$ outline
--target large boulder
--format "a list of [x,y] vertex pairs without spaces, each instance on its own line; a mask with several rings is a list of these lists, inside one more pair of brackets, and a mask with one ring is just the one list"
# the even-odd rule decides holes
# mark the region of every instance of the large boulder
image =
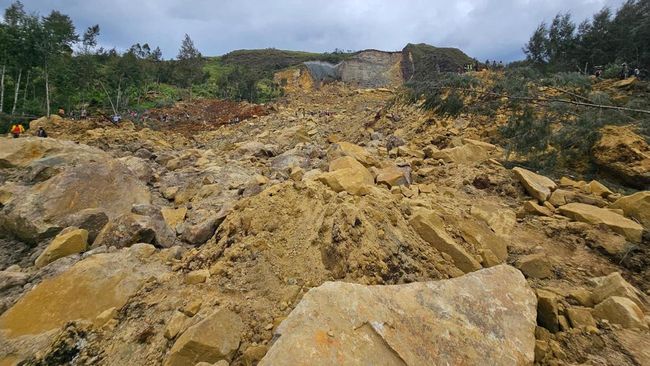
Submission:
[[128,250],[123,250],[119,252],[93,255],[72,266],[64,272],[52,278],[45,279],[33,289],[20,298],[16,304],[0,316],[0,330],[8,339],[26,335],[38,335],[60,327],[70,321],[78,319],[93,320],[104,311],[111,308],[121,308],[146,280],[167,273],[166,266],[158,262],[143,262]]
[[548,290],[541,289],[537,291],[537,322],[543,327],[554,333],[558,332],[560,330],[559,317],[559,296]]
[[410,183],[405,171],[401,169],[395,165],[390,165],[381,169],[377,173],[376,180],[377,184],[382,185],[382,184],[390,188],[395,186],[399,186],[406,185]]
[[594,290],[592,296],[592,300],[594,304],[598,304],[608,298],[614,296],[628,298],[643,310],[650,309],[647,297],[641,292],[623,278],[619,272],[614,272],[606,276],[594,279],[598,284]]
[[552,264],[545,253],[539,253],[527,255],[522,257],[517,261],[516,266],[527,278],[533,278],[542,279],[551,278],[553,275],[553,268]]
[[223,221],[226,217],[224,216],[213,215],[213,216],[207,218],[203,221],[194,225],[185,228],[181,237],[184,241],[190,244],[195,245],[201,245],[208,241],[215,233],[218,227]]
[[85,209],[69,216],[63,221],[64,226],[69,227],[77,227],[81,229],[85,229],[88,233],[88,243],[92,244],[99,233],[108,222],[109,218],[102,210],[90,208],[91,209]]
[[644,138],[636,133],[628,126],[608,126],[600,130],[601,138],[593,147],[592,154],[597,165],[601,168],[602,172],[617,180],[622,183],[632,186],[636,188],[646,190],[650,189],[650,146]]
[[514,211],[507,207],[484,202],[484,203],[473,205],[470,209],[470,214],[476,218],[487,223],[490,228],[498,235],[506,237],[510,235],[516,223],[516,215]]
[[429,243],[439,251],[448,254],[452,258],[455,265],[461,270],[466,273],[478,270],[482,268],[481,264],[477,260],[452,238],[446,232],[441,218],[434,212],[429,210],[421,209],[416,211],[410,221],[411,225],[415,230],[425,241]]
[[144,243],[153,244],[159,247],[168,248],[174,245],[176,238],[175,232],[171,230],[162,217],[163,216],[151,215],[150,216],[139,214],[129,213],[120,216],[110,221],[102,230],[98,235],[93,244],[93,249],[100,246],[115,247],[119,248],[128,247],[137,243]]
[[374,179],[371,173],[360,163],[350,156],[344,156],[331,162],[330,167],[330,172],[322,174],[316,179],[329,186],[333,190],[337,192],[345,191],[353,195],[364,195],[368,193],[369,187],[374,185]]
[[309,291],[285,321],[276,330],[276,340],[259,365],[454,365],[528,365],[534,362],[536,315],[536,299],[521,273],[512,267],[502,265],[450,280],[393,286],[366,286],[341,282],[328,282]]
[[493,232],[486,223],[469,219],[463,219],[458,222],[457,226],[461,231],[461,235],[466,241],[482,251],[481,255],[485,266],[492,266],[506,262],[508,254],[507,249],[507,241]]
[[630,328],[647,329],[648,327],[644,319],[644,313],[633,301],[627,298],[623,297],[612,296],[595,306],[594,311],[594,316],[599,319],[605,319],[613,323],[618,324],[626,328]]
[[623,197],[619,199],[609,207],[616,209],[621,209],[624,211],[625,215],[633,218],[637,220],[646,228],[650,230],[650,191],[643,191],[632,195]]
[[[102,150],[70,141],[47,138],[28,137],[17,139],[5,139],[0,146],[0,169],[5,168],[15,168],[37,170],[52,169],[58,172],[64,168],[82,163],[94,161],[102,161],[111,157]],[[54,172],[49,172],[48,175],[55,175]],[[32,175],[37,175],[37,172],[32,172]]]
[[80,253],[86,250],[88,246],[88,231],[83,229],[72,229],[55,237],[52,241],[36,260],[35,263],[36,267],[40,268],[58,259],[74,254]]
[[242,143],[236,144],[237,149],[237,153],[247,156],[253,156],[262,158],[267,157],[272,157],[276,155],[278,150],[277,146],[273,145],[264,144],[258,141],[249,141]]
[[147,160],[138,157],[132,156],[129,156],[117,159],[123,164],[140,180],[145,183],[149,183],[152,179],[154,173],[153,169],[150,165],[151,163]]
[[362,164],[367,167],[374,166],[378,166],[378,160],[364,148],[360,146],[347,142],[338,142],[330,147],[328,152],[328,156],[333,160],[339,158],[347,156],[353,158]]
[[15,287],[22,286],[26,284],[29,280],[31,276],[27,273],[16,271],[8,270],[0,271],[0,291],[10,288]]
[[186,330],[178,339],[174,344],[169,353],[169,356],[163,365],[168,366],[177,366],[194,365],[200,362],[214,363],[221,360],[231,361],[233,356],[239,347],[243,330],[243,323],[241,319],[237,314],[221,308],[200,322]]
[[610,210],[601,208],[595,206],[579,203],[570,203],[559,208],[561,214],[574,220],[588,223],[594,225],[604,225],[616,232],[624,236],[629,240],[633,242],[641,242],[643,231],[643,227],[637,223],[622,216]]
[[51,130],[51,128],[57,127],[65,123],[64,119],[58,115],[53,114],[49,116],[44,116],[29,122],[29,126],[31,131],[36,131],[39,127],[43,127],[47,131]]
[[546,201],[550,196],[553,190],[555,190],[557,186],[552,180],[544,176],[539,175],[523,168],[515,167],[513,171],[517,178],[531,196],[542,202]]
[[129,169],[116,160],[106,160],[99,162],[86,163],[66,169],[47,181],[34,185],[24,192],[20,200],[12,200],[0,212],[0,228],[26,242],[36,242],[55,235],[64,227],[67,217],[85,209],[96,208],[104,212],[111,219],[130,211],[132,205],[149,203],[151,198],[147,187],[135,178]]

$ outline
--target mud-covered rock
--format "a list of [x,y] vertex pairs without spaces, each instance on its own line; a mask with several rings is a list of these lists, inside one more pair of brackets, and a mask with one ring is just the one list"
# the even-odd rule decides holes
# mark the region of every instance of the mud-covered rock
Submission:
[[230,361],[239,347],[243,330],[243,323],[239,316],[231,311],[223,309],[219,309],[197,324],[187,329],[177,340],[169,352],[169,356],[163,365],[168,366],[178,366],[193,365],[199,362],[206,362],[213,363],[222,360]]
[[439,216],[432,211],[422,209],[415,212],[410,221],[410,223],[419,235],[426,241],[432,245],[438,250],[451,256],[456,266],[464,272],[468,273],[482,268],[481,264],[457,242],[446,233],[442,222]]
[[624,126],[607,126],[600,130],[601,138],[594,146],[592,151],[596,164],[610,177],[622,183],[641,189],[650,189],[650,146],[644,138],[633,131],[630,127]]
[[102,210],[110,219],[130,211],[133,204],[150,203],[150,194],[147,188],[133,176],[131,172],[122,164],[114,159],[105,161],[82,164],[65,170],[48,180],[30,187],[25,193],[22,200],[13,200],[0,211],[0,227],[20,239],[27,242],[35,242],[56,235],[62,228],[67,217],[80,211],[91,208]]
[[594,311],[594,317],[601,319],[605,319],[615,324],[618,324],[626,328],[648,329],[648,326],[645,321],[643,311],[631,300],[624,297],[612,296],[595,306]]
[[531,196],[542,202],[546,201],[550,196],[553,190],[555,190],[557,186],[552,180],[544,176],[542,176],[525,169],[517,167],[512,170],[520,182]]
[[643,191],[632,195],[623,197],[619,199],[610,206],[610,208],[623,210],[626,216],[633,218],[639,221],[646,229],[650,230],[650,191]]
[[93,248],[102,246],[122,248],[138,243],[144,243],[153,244],[159,247],[168,248],[174,245],[176,239],[174,233],[167,225],[162,218],[139,215],[130,213],[118,217],[110,221],[102,230],[98,235],[93,244]]
[[643,234],[643,227],[637,223],[609,210],[590,205],[579,203],[570,203],[559,208],[559,211],[564,215],[572,219],[594,225],[604,225],[616,232],[624,236],[629,240],[633,242],[640,242]]
[[344,156],[333,161],[330,165],[330,172],[321,174],[317,179],[328,186],[336,192],[340,192],[345,191],[353,195],[363,195],[368,193],[370,187],[374,185],[374,180],[372,174],[361,164],[353,158],[349,156]]

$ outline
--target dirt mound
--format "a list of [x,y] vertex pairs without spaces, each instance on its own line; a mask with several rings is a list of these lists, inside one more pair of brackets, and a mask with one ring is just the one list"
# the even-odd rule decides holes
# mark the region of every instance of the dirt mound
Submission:
[[211,130],[216,129],[223,125],[241,122],[250,119],[266,115],[270,113],[269,107],[262,105],[257,105],[244,102],[236,102],[227,100],[207,99],[190,102],[180,102],[171,107],[160,108],[151,110],[145,114],[145,122],[162,129],[177,132],[186,135],[194,134],[198,130]]

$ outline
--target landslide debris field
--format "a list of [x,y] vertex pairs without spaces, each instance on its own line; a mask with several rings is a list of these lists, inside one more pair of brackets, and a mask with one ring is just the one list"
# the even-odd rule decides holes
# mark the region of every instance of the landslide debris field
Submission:
[[[650,365],[650,246],[650,192],[579,177],[543,176],[527,169],[504,167],[505,150],[494,137],[494,127],[470,118],[441,118],[410,104],[395,103],[395,89],[359,89],[337,82],[314,90],[300,90],[266,106],[210,101],[187,102],[152,112],[148,123],[115,126],[99,121],[76,122],[52,117],[31,122],[31,130],[44,125],[51,138],[2,139],[0,150],[0,365],[309,365],[320,364],[453,365],[533,365]],[[606,129],[596,151],[601,164],[620,174],[648,177],[649,145],[629,125]],[[636,151],[634,161],[625,161],[629,150]]]

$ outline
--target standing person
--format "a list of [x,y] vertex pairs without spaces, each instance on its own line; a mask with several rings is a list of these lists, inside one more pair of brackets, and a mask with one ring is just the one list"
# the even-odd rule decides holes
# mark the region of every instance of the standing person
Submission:
[[41,138],[47,138],[48,136],[46,132],[42,126],[38,128],[37,132],[37,136]]
[[599,79],[601,78],[602,74],[603,71],[601,67],[597,66],[595,70],[595,74],[594,72],[595,77]]
[[11,130],[11,135],[12,133],[13,138],[19,138],[21,134],[25,131],[23,126],[21,126],[23,125],[19,123],[15,125],[14,125]]
[[620,74],[620,78],[623,79],[627,79],[629,76],[629,68],[627,64],[623,62],[622,67]]

